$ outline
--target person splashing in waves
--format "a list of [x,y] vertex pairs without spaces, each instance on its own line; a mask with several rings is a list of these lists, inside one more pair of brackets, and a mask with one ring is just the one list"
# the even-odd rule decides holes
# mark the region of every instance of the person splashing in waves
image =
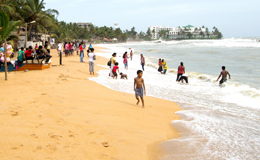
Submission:
[[142,53],[141,55],[141,65],[144,72],[145,61],[145,59]]
[[131,49],[130,53],[130,57],[132,62],[133,56],[133,51]]
[[176,81],[178,81],[180,76],[182,76],[185,72],[185,68],[183,64],[183,62],[181,62],[179,67],[178,68],[178,72],[177,76]]
[[159,65],[158,72],[162,73],[163,69],[162,68],[162,60],[160,58],[158,64]]
[[168,67],[164,59],[162,59],[163,72],[161,72],[162,74],[166,74]]
[[139,70],[138,69],[137,74],[138,75],[134,80],[134,88],[135,94],[137,101],[137,105],[138,105],[140,101],[139,98],[140,97],[142,102],[142,106],[144,109],[144,100],[143,96],[146,95],[146,92],[144,80],[142,77],[143,75],[143,71]]
[[128,56],[126,51],[123,56],[123,62],[125,66],[125,69],[128,70]]
[[228,71],[224,70],[227,68],[224,66],[222,66],[222,70],[217,80],[216,80],[217,82],[222,75],[222,79],[219,81],[219,85],[224,84],[222,83],[227,82],[227,75],[229,75],[229,79],[231,79],[231,76]]

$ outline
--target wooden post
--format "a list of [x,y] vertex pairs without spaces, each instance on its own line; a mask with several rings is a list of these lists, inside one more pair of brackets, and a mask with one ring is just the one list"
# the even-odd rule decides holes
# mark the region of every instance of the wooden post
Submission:
[[60,52],[60,65],[62,65],[62,52]]
[[25,37],[25,51],[27,47],[27,38],[28,40],[27,35],[27,23],[25,23],[25,32],[26,30]]
[[7,73],[8,69],[6,57],[7,53],[7,47],[6,40],[4,40],[4,46],[5,52],[4,50],[5,64],[5,80],[7,80]]

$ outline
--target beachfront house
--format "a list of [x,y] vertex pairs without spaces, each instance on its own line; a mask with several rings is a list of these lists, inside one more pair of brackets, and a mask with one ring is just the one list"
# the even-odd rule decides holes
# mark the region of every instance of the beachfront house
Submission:
[[77,26],[81,28],[85,28],[86,27],[89,31],[90,27],[94,24],[90,23],[85,23],[79,22],[78,21]]
[[[214,32],[209,32],[209,31],[206,27],[202,26],[203,27],[196,27],[191,25],[188,25],[184,26],[174,27],[156,26],[151,26],[149,27],[151,31],[152,37],[152,39],[166,38],[169,39],[183,39],[200,38],[210,38],[215,37],[217,36],[212,33]],[[160,35],[162,35],[162,31],[163,29],[166,33],[167,34],[163,37]]]

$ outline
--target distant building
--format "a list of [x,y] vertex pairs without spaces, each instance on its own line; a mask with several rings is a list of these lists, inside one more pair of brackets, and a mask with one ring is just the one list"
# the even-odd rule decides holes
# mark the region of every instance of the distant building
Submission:
[[87,27],[85,28],[90,29],[90,27],[94,24],[90,23],[86,23],[78,22],[77,25],[79,27],[84,28]]
[[[186,34],[190,32],[191,33],[196,37],[197,36],[199,36],[200,32],[204,32],[202,33],[206,34],[206,28],[204,27],[195,27],[191,25],[187,25],[187,26],[172,27],[158,26],[151,26],[149,27],[151,31],[152,37],[152,39],[158,39],[160,38],[159,33],[162,30],[167,30],[167,37],[170,39],[187,38],[189,37],[185,36],[184,35],[183,33],[187,33]],[[210,34],[210,38],[212,36],[211,32]]]

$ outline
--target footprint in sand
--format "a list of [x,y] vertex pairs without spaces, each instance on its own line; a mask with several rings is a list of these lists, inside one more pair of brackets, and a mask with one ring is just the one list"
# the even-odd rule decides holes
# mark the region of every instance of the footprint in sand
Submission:
[[11,114],[14,118],[14,116],[18,116],[20,114],[18,112],[12,111],[11,110]]
[[29,135],[33,138],[37,138],[39,137],[34,134]]
[[59,140],[63,137],[59,135],[54,135],[51,133],[49,133],[50,138],[56,139]]
[[109,147],[109,146],[108,142],[102,142],[101,144],[105,147]]

